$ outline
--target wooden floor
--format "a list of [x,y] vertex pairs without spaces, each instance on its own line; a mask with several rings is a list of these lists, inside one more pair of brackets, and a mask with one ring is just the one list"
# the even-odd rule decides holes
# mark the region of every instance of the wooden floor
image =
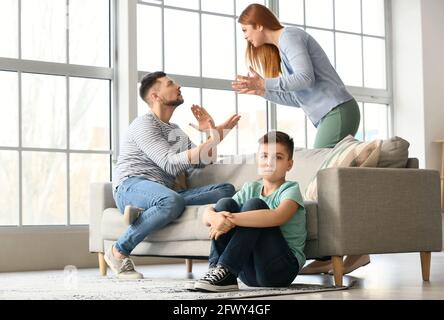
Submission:
[[[344,285],[354,284],[352,289],[339,291],[266,297],[265,300],[278,299],[303,300],[317,300],[321,299],[334,300],[338,299],[371,300],[375,299],[380,300],[398,300],[411,299],[444,300],[444,252],[432,253],[430,282],[422,282],[419,253],[372,255],[370,264],[351,273],[344,277]],[[186,278],[198,279],[207,271],[207,263],[195,261],[193,267],[193,274],[187,274],[185,264],[168,264],[169,259],[165,259],[166,265],[137,266],[137,270],[142,272],[146,278]],[[333,277],[328,275],[297,276],[295,283],[333,284]],[[28,275],[39,273],[35,272],[15,273],[0,273],[0,282],[13,276],[22,279],[26,279]],[[82,272],[100,275],[97,267],[96,269],[84,269]]]
[[[422,282],[419,253],[372,255],[370,264],[355,271],[344,277],[344,286],[354,282],[353,289],[340,291],[268,297],[264,299],[316,300],[321,299],[379,299],[411,299],[444,300],[444,252],[432,253],[430,282]],[[186,276],[185,265],[178,265],[145,266],[140,268],[146,277],[170,277],[183,273],[184,277],[200,278],[207,271],[207,263],[195,263],[193,267],[193,274]],[[295,278],[295,283],[333,284],[333,277],[328,275],[306,275]]]

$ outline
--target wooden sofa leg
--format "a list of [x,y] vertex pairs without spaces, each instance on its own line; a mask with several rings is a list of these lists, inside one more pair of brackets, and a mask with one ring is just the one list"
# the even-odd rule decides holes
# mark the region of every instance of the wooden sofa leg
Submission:
[[98,255],[99,267],[100,273],[102,276],[106,276],[107,274],[107,266],[106,262],[104,258],[104,253],[100,253],[99,251]]
[[431,252],[420,252],[421,265],[422,275],[423,281],[429,281],[430,274],[431,260]]
[[333,267],[334,275],[335,286],[342,286],[343,280],[343,257],[341,256],[332,256]]
[[193,260],[191,259],[185,259],[186,266],[188,274],[189,273],[193,272],[192,271],[193,264]]

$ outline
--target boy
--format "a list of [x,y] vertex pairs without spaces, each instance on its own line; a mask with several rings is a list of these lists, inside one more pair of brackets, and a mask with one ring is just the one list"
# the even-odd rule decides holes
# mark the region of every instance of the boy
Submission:
[[293,140],[285,133],[277,131],[265,134],[259,141],[258,162],[258,170],[261,180],[246,183],[233,197],[220,199],[213,208],[209,207],[205,213],[203,219],[206,224],[210,226],[210,237],[212,244],[209,261],[209,269],[206,275],[194,284],[194,288],[198,290],[214,292],[238,290],[238,276],[247,286],[281,287],[290,285],[305,262],[305,256],[303,252],[306,238],[306,220],[303,199],[297,182],[286,181],[285,177],[287,171],[291,170],[293,163],[292,157],[294,148]]

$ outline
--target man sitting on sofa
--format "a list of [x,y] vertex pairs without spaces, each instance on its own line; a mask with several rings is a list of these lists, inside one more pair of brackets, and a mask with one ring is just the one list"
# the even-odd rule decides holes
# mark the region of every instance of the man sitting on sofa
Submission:
[[106,252],[104,256],[106,262],[119,278],[130,279],[140,279],[144,276],[135,270],[134,263],[129,257],[132,251],[147,235],[162,228],[180,216],[187,205],[199,205],[215,203],[221,198],[234,196],[235,190],[231,184],[217,184],[191,189],[177,190],[174,185],[177,178],[193,167],[201,167],[212,162],[216,156],[216,146],[237,123],[241,116],[234,115],[221,125],[216,127],[212,118],[204,108],[193,104],[191,109],[198,122],[198,129],[207,133],[207,140],[198,146],[194,145],[186,134],[175,124],[169,122],[176,108],[184,102],[179,85],[162,71],[146,74],[142,81],[139,92],[141,97],[149,106],[148,113],[135,119],[130,125],[122,145],[115,172],[113,184],[113,195],[119,211],[123,214],[127,206],[141,208],[140,215],[136,216],[133,222],[130,216],[128,229]]

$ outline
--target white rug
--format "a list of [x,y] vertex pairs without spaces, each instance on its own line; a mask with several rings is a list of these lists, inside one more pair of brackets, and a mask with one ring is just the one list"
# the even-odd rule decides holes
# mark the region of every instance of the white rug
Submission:
[[342,287],[338,288],[331,286],[293,283],[290,288],[257,288],[247,287],[239,281],[240,291],[217,293],[207,293],[191,291],[195,280],[185,279],[169,279],[150,278],[139,280],[119,280],[113,277],[103,277],[73,270],[72,272],[60,271],[28,273],[21,274],[13,274],[1,277],[0,282],[0,299],[15,300],[19,299],[60,300],[115,300],[189,300],[212,299],[237,299],[280,295],[299,294],[326,291],[331,291],[348,289],[350,287]]

